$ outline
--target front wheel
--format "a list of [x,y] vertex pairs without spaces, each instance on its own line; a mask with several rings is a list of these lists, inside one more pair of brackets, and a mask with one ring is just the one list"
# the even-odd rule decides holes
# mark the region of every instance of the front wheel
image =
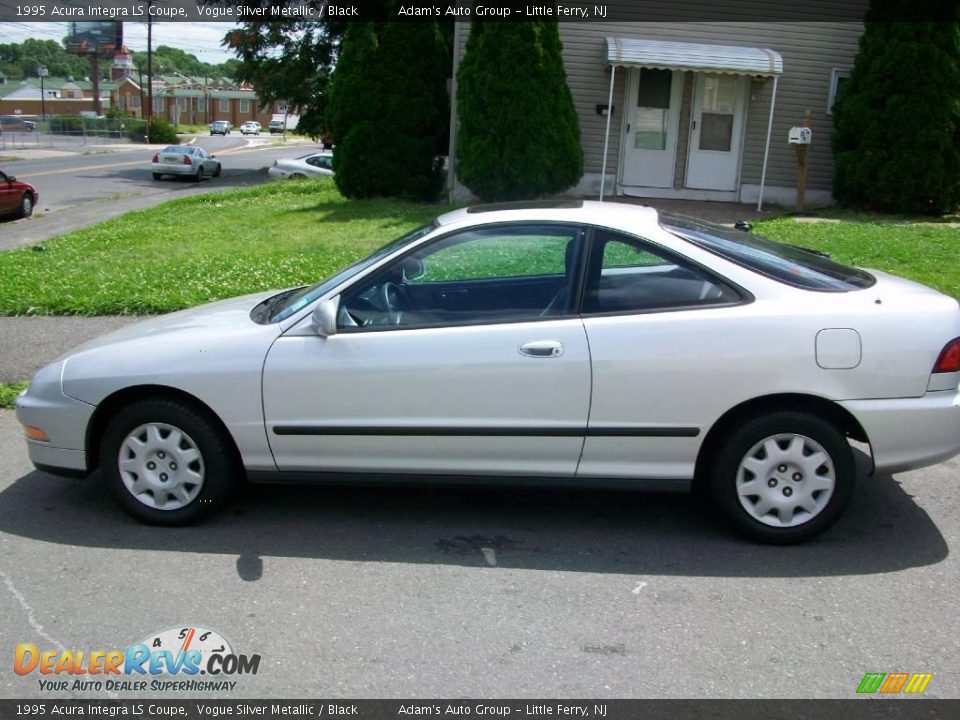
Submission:
[[221,165],[218,164],[215,168],[212,177],[216,178],[221,176]]
[[204,176],[202,166],[198,167],[197,172],[193,179],[197,183],[201,182]]
[[33,196],[29,193],[25,193],[21,199],[18,208],[18,217],[23,218],[29,217],[32,215],[34,207]]
[[216,423],[192,406],[177,400],[157,398],[137,401],[118,412],[108,426],[101,441],[101,462],[105,479],[121,506],[131,515],[150,524],[165,525],[187,525],[210,515],[225,504],[235,484],[237,469],[229,441]]
[[852,497],[856,472],[853,454],[848,442],[834,425],[814,415],[796,412],[781,412],[756,417],[735,430],[717,456],[711,472],[711,488],[714,499],[728,518],[741,531],[754,540],[774,544],[786,544],[806,541],[824,532],[839,518]]

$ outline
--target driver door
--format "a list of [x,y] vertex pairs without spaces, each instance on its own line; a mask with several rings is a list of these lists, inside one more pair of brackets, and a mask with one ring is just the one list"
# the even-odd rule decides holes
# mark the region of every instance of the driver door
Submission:
[[573,287],[583,241],[580,229],[550,225],[511,225],[454,233],[438,240],[361,279],[341,295],[337,334],[324,338],[297,326],[276,341],[267,357],[264,372],[264,405],[267,434],[280,471],[337,471],[474,475],[480,474],[573,476],[583,445],[589,405],[590,365],[584,325],[572,311]]

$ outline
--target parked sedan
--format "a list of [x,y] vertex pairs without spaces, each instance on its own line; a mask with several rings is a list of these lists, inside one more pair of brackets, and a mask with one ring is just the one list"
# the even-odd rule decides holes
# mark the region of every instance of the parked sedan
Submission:
[[930,288],[883,273],[847,267],[814,253],[699,221],[620,203],[565,202],[473,207],[445,214],[315,285],[242,297],[138,323],[82,346],[39,371],[16,405],[37,468],[87,473],[98,467],[124,509],[146,522],[171,525],[192,522],[221,508],[244,474],[252,481],[399,480],[475,481],[695,490],[712,493],[714,506],[742,531],[761,542],[786,543],[811,539],[835,522],[851,499],[856,475],[851,439],[868,444],[875,473],[895,473],[940,462],[960,452],[960,304]]
[[225,136],[230,134],[231,130],[231,125],[224,121],[216,121],[211,123],[209,127],[211,136],[217,134]]
[[36,188],[32,185],[0,171],[0,216],[6,217],[11,216],[17,218],[22,218],[31,216],[38,200],[39,194]]
[[154,155],[151,164],[153,179],[159,180],[165,175],[187,176],[199,183],[205,177],[219,177],[221,173],[221,162],[202,148],[190,145],[173,145],[165,148]]
[[268,176],[273,179],[303,179],[309,177],[330,176],[334,174],[332,166],[333,153],[328,151],[312,153],[294,158],[278,159],[268,170]]

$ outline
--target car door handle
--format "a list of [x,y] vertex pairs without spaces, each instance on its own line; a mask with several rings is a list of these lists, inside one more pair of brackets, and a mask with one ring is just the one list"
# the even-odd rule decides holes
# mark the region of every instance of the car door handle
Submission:
[[564,350],[562,342],[555,340],[535,340],[525,343],[519,347],[519,352],[523,355],[534,357],[543,358],[558,357],[562,355]]

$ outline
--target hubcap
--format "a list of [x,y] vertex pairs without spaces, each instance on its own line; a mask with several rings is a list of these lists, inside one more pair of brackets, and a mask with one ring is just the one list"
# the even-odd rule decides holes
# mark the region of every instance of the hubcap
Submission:
[[28,196],[24,196],[22,203],[23,211],[25,215],[29,215],[32,210],[32,199]]
[[772,527],[794,527],[808,522],[822,511],[832,496],[836,486],[836,472],[831,458],[820,444],[803,435],[787,433],[771,436],[755,444],[744,456],[737,470],[736,489],[740,504],[752,518]]
[[175,426],[162,423],[149,423],[140,426],[129,433],[120,446],[118,465],[122,481],[132,496],[148,507],[167,511],[180,509],[192,503],[201,492],[204,480],[204,464],[199,448],[190,436]]

